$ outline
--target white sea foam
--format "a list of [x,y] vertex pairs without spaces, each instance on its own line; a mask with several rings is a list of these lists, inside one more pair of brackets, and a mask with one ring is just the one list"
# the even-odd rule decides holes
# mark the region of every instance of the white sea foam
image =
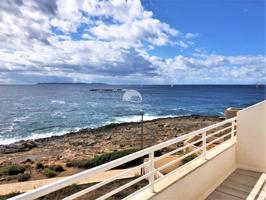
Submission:
[[65,101],[61,100],[51,100],[51,102],[50,100],[51,104],[65,104]]
[[27,121],[25,120],[28,119],[28,116],[24,116],[26,117],[18,117],[14,118],[13,122],[16,123]]
[[4,130],[10,132],[12,132],[14,130],[15,124],[14,122],[12,123],[8,126],[5,127]]
[[54,131],[42,133],[33,133],[30,135],[26,137],[21,138],[19,137],[6,138],[0,137],[0,145],[5,145],[9,144],[22,140],[31,140],[43,138],[55,136],[58,136],[66,134],[72,131],[74,132],[78,131],[83,128],[73,128],[71,129],[66,129],[59,131]]
[[16,138],[6,138],[0,137],[0,145],[7,145],[15,142],[20,140],[22,139]]
[[50,115],[54,117],[66,118],[66,117],[62,112],[58,111],[54,112]]
[[[114,121],[112,122],[114,123],[131,122],[137,122],[141,121],[141,115],[132,115],[130,116],[116,117]],[[153,119],[165,118],[176,117],[179,115],[144,115],[143,118],[144,121],[155,120]]]
[[[9,144],[22,140],[27,140],[32,139],[32,140],[36,139],[49,137],[54,136],[58,136],[66,134],[72,131],[73,132],[75,132],[88,127],[83,127],[81,128],[69,128],[59,131],[53,131],[41,133],[33,133],[30,135],[26,137],[20,137],[6,138],[0,137],[0,145],[5,145]],[[105,123],[99,124],[99,125],[92,126],[89,128],[97,128],[97,127],[113,123],[133,122],[138,122],[141,120],[141,116],[139,115],[130,115],[132,116],[128,116],[118,117],[114,118],[114,120],[108,121]],[[145,116],[144,114],[144,121],[147,121],[156,119],[161,118],[178,117],[178,115],[150,115],[146,114]]]
[[217,112],[222,116],[224,116],[224,112]]

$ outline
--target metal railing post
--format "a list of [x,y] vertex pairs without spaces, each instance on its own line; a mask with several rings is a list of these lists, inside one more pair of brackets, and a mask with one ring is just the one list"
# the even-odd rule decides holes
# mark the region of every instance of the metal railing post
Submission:
[[206,142],[207,144],[206,139],[206,132],[205,130],[202,134],[202,145],[203,153],[203,157],[206,161],[207,157],[206,153],[207,151]]
[[153,151],[149,153],[149,163],[150,161],[149,170],[149,181],[151,192],[154,192],[154,151]]
[[232,125],[231,132],[232,130],[231,135],[231,139],[234,144],[235,141],[235,136],[234,138],[235,134],[236,127],[235,129],[236,124],[235,119],[233,122],[232,120]]

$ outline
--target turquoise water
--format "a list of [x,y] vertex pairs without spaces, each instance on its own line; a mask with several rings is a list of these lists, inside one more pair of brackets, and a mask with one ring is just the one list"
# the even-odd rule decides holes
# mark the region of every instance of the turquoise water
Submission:
[[128,102],[122,100],[125,90],[111,91],[91,91],[93,86],[82,84],[42,84],[44,85],[22,86],[0,86],[0,144],[6,144],[23,139],[36,138],[63,134],[72,130],[76,130],[87,127],[96,127],[116,122],[136,121],[140,120],[139,113],[144,112],[144,120],[154,119],[160,117],[189,115],[193,114],[204,115],[222,115],[224,110],[228,107],[245,107],[261,101],[265,99],[265,86],[255,87],[257,86],[198,86],[193,85],[165,86],[107,86],[126,89],[135,89],[141,93],[143,101],[139,103]]

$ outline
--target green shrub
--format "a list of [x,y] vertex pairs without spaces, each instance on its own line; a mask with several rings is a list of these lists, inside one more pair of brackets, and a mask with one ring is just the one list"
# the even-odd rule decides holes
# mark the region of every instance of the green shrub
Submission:
[[50,178],[57,176],[56,170],[55,172],[54,170],[47,168],[46,168],[42,170],[42,174],[47,177]]
[[[137,151],[138,150],[132,149],[127,149],[129,150],[117,151],[116,151],[108,153],[102,154],[104,155],[96,156],[95,158],[88,160],[82,159],[84,160],[73,160],[66,163],[66,166],[69,167],[73,167],[84,168],[86,169],[98,166],[106,163],[111,161],[122,157],[128,155]],[[134,160],[127,163],[116,168],[124,168],[137,165],[141,163],[141,158]]]
[[49,166],[49,169],[53,170],[57,172],[63,172],[64,170],[64,168],[60,165],[51,165],[53,166]]
[[17,177],[17,178],[19,182],[26,181],[31,177],[29,173],[22,173],[24,174],[19,174]]
[[159,157],[163,155],[163,153],[159,150],[158,150],[154,152],[154,156],[157,157]]
[[24,172],[25,170],[25,166],[20,165],[16,164],[10,164],[12,165],[7,165],[0,168],[0,175],[17,175]]
[[83,159],[81,160],[76,160],[68,161],[66,164],[67,167],[75,167],[87,169],[93,167],[93,165],[92,160],[87,160]]
[[4,195],[0,196],[0,200],[5,200],[16,196],[22,193],[19,192],[14,192]]
[[133,149],[129,149],[127,150],[119,151],[109,152],[111,153],[106,153],[100,156],[96,156],[96,157],[92,159],[93,163],[94,166],[98,166],[119,158],[123,157],[132,153],[136,152],[138,150]]
[[197,156],[198,158],[198,155],[194,153],[194,154],[191,155],[186,157],[186,158],[183,159],[183,164],[187,163],[196,158]]
[[38,162],[37,164],[36,162],[36,169],[39,170],[44,169],[44,165],[42,163]]
[[26,160],[21,163],[30,163],[31,164],[35,162],[33,161],[29,158],[26,159]]

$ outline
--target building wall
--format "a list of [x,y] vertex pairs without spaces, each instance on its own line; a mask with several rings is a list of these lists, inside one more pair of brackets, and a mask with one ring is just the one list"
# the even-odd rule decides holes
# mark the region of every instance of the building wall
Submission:
[[237,161],[239,168],[248,169],[257,171],[262,172],[266,172],[266,101],[264,101],[259,103],[238,112],[237,115]]

